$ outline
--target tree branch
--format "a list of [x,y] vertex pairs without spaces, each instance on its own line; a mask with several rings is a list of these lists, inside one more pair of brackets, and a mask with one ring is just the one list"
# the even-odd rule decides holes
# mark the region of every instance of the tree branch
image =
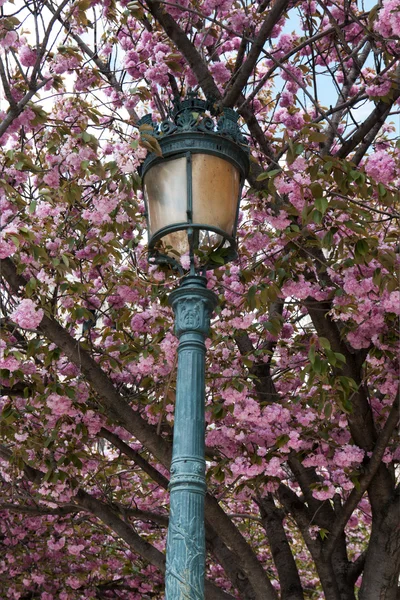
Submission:
[[203,59],[195,47],[185,33],[174,19],[169,13],[165,12],[159,0],[146,0],[146,4],[150,12],[163,28],[168,36],[182,53],[196,77],[201,88],[207,98],[212,98],[219,100],[221,97],[219,90]]
[[367,137],[371,130],[378,130],[382,126],[392,107],[396,101],[400,96],[400,88],[399,75],[397,75],[397,87],[393,92],[390,102],[385,102],[381,101],[377,103],[376,107],[369,116],[362,124],[358,126],[355,132],[351,138],[344,142],[342,146],[334,155],[339,158],[345,158]]
[[223,100],[222,105],[228,107],[233,107],[238,100],[253,70],[267,40],[271,33],[273,28],[278,21],[289,4],[289,0],[275,0],[270,9],[256,39],[254,41],[247,58],[240,68],[231,87],[227,91]]
[[132,449],[129,445],[119,438],[117,435],[102,427],[98,435],[103,438],[108,440],[112,445],[118,449],[129,458],[151,477],[151,479],[161,487],[165,489],[168,489],[169,480],[163,475],[136,451]]
[[298,497],[294,491],[284,484],[280,484],[278,491],[278,496],[281,503],[287,512],[293,516],[299,528],[303,538],[313,558],[325,595],[325,600],[341,600],[340,594],[332,564],[323,560],[322,553],[322,539],[312,539],[309,528],[312,523],[312,517],[306,506]]
[[[65,329],[54,320],[44,315],[40,324],[39,329],[68,356],[71,361],[78,366],[100,398],[110,414],[156,456],[160,463],[169,468],[171,453],[171,447],[161,436],[157,436],[154,427],[150,425],[126,403],[116,390],[107,376],[99,366],[81,346],[78,341],[71,337]],[[256,592],[255,600],[276,600],[276,593],[255,554],[245,539],[213,497],[206,495],[205,503],[206,509],[206,519],[225,543],[229,546],[236,555]],[[15,266],[10,258],[0,260],[2,274],[16,295],[20,295],[20,288],[24,288],[27,283],[23,277],[17,274]]]
[[[156,435],[155,428],[147,423],[138,412],[134,411],[114,387],[109,378],[78,341],[73,338],[57,321],[45,315],[42,320],[39,327],[46,337],[58,346],[71,361],[79,368],[98,395],[103,405],[111,415],[156,456],[164,466],[169,467],[171,456],[171,447],[162,437]],[[10,258],[1,259],[0,265],[2,274],[15,294],[20,295],[20,288],[25,288],[27,282],[24,277],[18,275],[14,264]]]
[[[136,552],[143,558],[155,566],[163,573],[165,572],[165,555],[137,534],[131,525],[122,519],[111,507],[97,499],[80,488],[75,495],[76,502],[75,506],[77,511],[84,509],[96,517],[113,531],[131,547]],[[233,596],[225,592],[212,583],[206,580],[205,584],[206,596],[206,600],[233,600]],[[33,483],[40,485],[43,480],[44,473],[36,469],[25,464],[24,471],[26,478]],[[0,457],[8,461],[13,457],[11,451],[4,446],[0,444]],[[66,506],[71,507],[71,503]]]
[[331,528],[328,540],[324,548],[324,552],[328,558],[332,553],[338,538],[343,531],[346,524],[353,513],[365,492],[371,483],[379,468],[385,451],[391,436],[399,420],[399,401],[400,387],[399,389],[396,398],[385,424],[377,440],[371,457],[365,469],[364,473],[359,479],[357,487],[354,487],[348,498],[336,518]]
[[354,65],[350,70],[343,85],[335,107],[336,111],[326,132],[327,138],[323,145],[321,152],[322,156],[328,153],[330,149],[338,129],[343,112],[337,109],[347,101],[349,93],[363,65],[369,56],[371,49],[371,45],[368,41],[364,50],[357,61],[354,61]]
[[255,500],[259,506],[263,524],[267,535],[275,565],[276,566],[281,584],[281,600],[304,600],[303,590],[298,571],[283,525],[283,521],[284,515],[283,511],[277,508],[272,495],[268,493],[268,496],[263,498],[256,498]]
[[[62,19],[59,10],[55,11],[51,4],[49,2],[45,2],[45,6],[51,11],[53,15],[57,15],[59,22],[65,27],[69,34],[75,41],[84,54],[91,60],[92,60],[99,70],[101,74],[105,77],[113,89],[119,92],[123,92],[122,87],[116,78],[114,73],[108,68],[107,64],[102,61],[96,53],[92,51],[79,35],[74,32],[71,25],[68,20]],[[139,116],[133,108],[127,108],[127,110],[130,115],[135,121],[139,121]]]
[[74,504],[67,505],[67,504],[55,509],[45,507],[35,506],[21,505],[17,505],[9,503],[0,503],[0,511],[5,510],[12,512],[23,514],[26,514],[30,516],[64,516],[72,513],[76,513],[81,510]]

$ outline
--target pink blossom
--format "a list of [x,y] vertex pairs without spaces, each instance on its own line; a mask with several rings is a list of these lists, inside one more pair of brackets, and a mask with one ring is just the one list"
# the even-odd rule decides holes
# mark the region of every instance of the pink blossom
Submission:
[[58,54],[55,59],[53,63],[53,69],[56,74],[61,74],[67,71],[71,71],[79,67],[80,61],[77,55],[68,55]]
[[304,299],[311,295],[312,287],[312,283],[304,281],[304,277],[300,277],[299,281],[290,281],[286,282],[282,288],[282,293],[283,297],[289,297],[293,296],[299,299]]
[[215,80],[218,84],[223,84],[227,82],[231,77],[231,73],[225,65],[221,62],[215,62],[217,63],[213,63],[210,67],[210,70],[214,76]]
[[299,112],[290,113],[287,108],[282,107],[277,110],[275,114],[276,122],[285,125],[289,129],[295,131],[299,131],[303,127],[305,122],[302,114]]
[[18,40],[18,36],[16,32],[14,31],[8,31],[5,35],[0,41],[0,45],[4,48],[8,48],[15,45]]
[[19,360],[18,360],[13,356],[8,356],[5,358],[0,358],[0,369],[6,369],[11,372],[13,372],[17,370],[21,367],[21,364]]
[[395,175],[395,162],[392,156],[391,156],[386,152],[382,150],[374,153],[368,157],[365,167],[366,173],[377,181],[386,184],[388,184],[392,182]]
[[317,499],[322,501],[327,500],[333,497],[335,493],[335,489],[331,483],[329,482],[324,482],[324,485],[319,488],[314,489],[312,493],[313,497]]
[[43,309],[38,309],[33,301],[29,299],[23,299],[14,311],[11,313],[10,318],[18,325],[23,328],[28,329],[36,329],[39,325],[42,320],[44,313]]
[[384,299],[382,303],[385,310],[385,311],[394,313],[395,314],[400,315],[400,292],[398,291],[394,291],[390,293],[388,297]]
[[375,30],[383,36],[383,38],[390,38],[394,36],[400,36],[400,0],[383,0],[382,7],[378,14],[378,18],[375,24]]
[[101,416],[97,414],[90,410],[88,410],[83,416],[83,421],[86,425],[88,429],[89,435],[96,435],[100,430],[103,425],[103,420]]
[[0,240],[0,259],[3,259],[11,256],[15,253],[16,249],[16,248],[15,244],[11,241],[7,241],[3,238],[1,239]]
[[283,230],[290,225],[291,221],[288,217],[287,212],[283,210],[280,210],[278,215],[277,216],[269,215],[266,217],[269,223],[275,228],[279,230]]
[[60,538],[58,539],[60,540],[55,540],[53,536],[47,541],[47,545],[49,549],[57,551],[64,547],[66,541],[64,536]]
[[85,546],[81,544],[73,545],[75,544],[69,544],[68,547],[68,552],[73,555],[78,556],[79,556],[83,549],[84,551],[85,547]]
[[31,67],[35,65],[37,57],[37,52],[26,45],[27,46],[22,46],[22,47],[19,51],[19,58],[22,65],[26,67]]
[[68,584],[71,588],[76,590],[80,588],[81,584],[81,583],[78,578],[74,577],[68,577],[66,580],[67,586]]
[[392,84],[390,80],[387,80],[376,84],[368,85],[370,86],[366,87],[366,91],[367,95],[374,97],[381,97],[386,96],[389,92],[391,88]]
[[334,463],[338,466],[345,467],[349,467],[355,464],[360,464],[364,457],[365,451],[354,445],[346,444],[340,450],[336,450],[333,458]]
[[277,457],[272,457],[268,463],[265,468],[265,474],[271,476],[277,477],[281,479],[285,478],[285,474],[281,467],[281,462],[279,458]]
[[49,187],[53,188],[57,188],[59,187],[60,177],[59,172],[57,168],[54,168],[44,175],[43,180]]
[[55,393],[49,395],[46,401],[47,406],[51,409],[52,415],[58,417],[67,414],[73,416],[78,412],[73,408],[71,400],[68,397],[59,395]]

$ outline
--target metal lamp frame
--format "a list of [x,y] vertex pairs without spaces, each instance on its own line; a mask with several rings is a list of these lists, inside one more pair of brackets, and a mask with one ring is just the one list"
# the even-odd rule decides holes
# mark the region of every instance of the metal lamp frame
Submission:
[[[218,234],[223,239],[214,252],[218,252],[218,263],[210,256],[206,264],[201,265],[203,269],[214,268],[237,258],[236,239],[240,199],[245,178],[249,168],[249,153],[245,138],[241,134],[237,121],[238,117],[237,113],[231,109],[226,109],[216,121],[203,113],[207,111],[215,112],[212,103],[190,95],[185,101],[175,101],[175,107],[171,119],[158,124],[153,122],[149,114],[140,120],[139,126],[146,125],[146,131],[142,134],[144,138],[155,137],[161,149],[162,157],[150,152],[141,167],[142,180],[154,165],[184,157],[186,158],[187,192],[186,221],[163,227],[150,236],[148,243],[149,258],[154,262],[160,264],[168,264],[180,270],[180,263],[169,255],[163,253],[156,247],[165,235],[179,231],[187,231],[191,265],[194,265],[194,252],[196,232],[202,230]],[[193,154],[206,154],[215,156],[230,162],[240,172],[240,181],[237,202],[237,207],[232,235],[228,235],[226,231],[208,224],[193,223],[192,164]],[[145,197],[145,213],[148,221],[148,207]],[[154,129],[151,133],[148,128],[149,125]]]

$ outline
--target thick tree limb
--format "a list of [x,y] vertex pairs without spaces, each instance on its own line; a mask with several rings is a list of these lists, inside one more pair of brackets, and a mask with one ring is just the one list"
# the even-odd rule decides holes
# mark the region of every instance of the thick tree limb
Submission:
[[222,97],[219,90],[203,59],[196,48],[172,16],[163,9],[162,3],[157,0],[146,0],[146,4],[150,12],[163,28],[168,36],[182,53],[196,77],[206,97],[218,100]]
[[[218,536],[209,522],[206,526],[206,540],[210,550],[212,551],[232,582],[241,593],[245,594],[244,597],[249,600],[256,598],[255,593],[248,578],[243,571],[237,556],[226,546]],[[159,485],[167,490],[169,481],[156,469],[151,465],[137,452],[124,442],[116,435],[104,428],[103,427],[98,435],[106,439],[124,454],[131,459]]]
[[80,509],[74,504],[67,505],[67,504],[55,509],[39,506],[18,505],[10,503],[0,503],[0,511],[5,510],[12,512],[29,515],[30,516],[65,516],[74,513],[79,512]]
[[206,494],[205,502],[206,512],[206,519],[212,526],[215,532],[219,535],[226,545],[232,549],[239,559],[241,568],[248,578],[251,583],[255,593],[254,600],[278,600],[277,594],[252,549],[248,544],[240,532],[233,524],[231,520],[220,506],[215,498],[209,494]]
[[328,556],[331,554],[338,538],[341,535],[348,520],[353,513],[365,492],[371,483],[381,464],[382,458],[387,447],[388,443],[399,420],[399,393],[398,393],[385,424],[377,440],[371,457],[365,469],[364,473],[359,479],[357,487],[354,488],[336,518],[330,530],[330,534],[324,549],[324,553]]
[[283,525],[284,512],[276,507],[273,497],[270,493],[267,497],[261,498],[257,498],[256,501],[259,506],[263,524],[267,535],[273,557],[278,573],[281,584],[281,600],[304,600],[303,590],[298,571]]
[[[171,447],[162,437],[156,435],[155,428],[147,423],[138,412],[134,411],[117,391],[105,373],[78,341],[73,338],[60,324],[50,317],[44,316],[39,327],[46,337],[58,346],[71,361],[79,368],[101,400],[103,405],[111,415],[156,456],[164,466],[169,467],[171,456]],[[27,282],[22,276],[18,275],[14,264],[11,259],[7,258],[1,260],[0,266],[2,275],[7,281],[14,293],[20,295],[20,289],[25,287]]]
[[[255,386],[257,393],[260,402],[275,402],[279,400],[279,395],[276,390],[271,374],[271,366],[272,354],[276,345],[276,341],[268,341],[263,344],[263,349],[271,354],[269,362],[260,361],[255,363],[249,368],[249,373],[255,376]],[[242,331],[234,336],[240,353],[243,357],[255,351],[249,336],[246,332]],[[280,301],[271,304],[269,314],[270,318],[277,315],[282,315],[284,303]]]
[[275,0],[270,9],[256,39],[254,41],[247,58],[240,68],[231,87],[228,90],[222,102],[223,106],[232,107],[236,104],[253,70],[267,40],[271,33],[273,28],[282,16],[289,4],[289,0]]
[[399,526],[400,504],[400,495],[398,494],[382,507],[380,516],[375,515],[372,521],[372,529],[364,568],[362,585],[359,594],[359,600],[398,600],[400,564],[400,537]]
[[[164,11],[160,2],[156,0],[146,0],[146,3],[151,13],[161,25],[169,37],[175,44],[178,49],[183,55],[193,71],[206,97],[213,98],[218,101],[221,100],[221,94],[201,55],[174,19],[169,14]],[[272,153],[269,143],[257,121],[253,111],[248,107],[243,107],[240,113],[245,120],[251,133],[263,151],[268,157],[272,158]],[[239,94],[239,98],[242,102],[246,99]]]
[[358,126],[352,137],[346,141],[334,155],[339,158],[345,158],[367,137],[371,130],[377,127],[378,129],[383,125],[395,102],[400,96],[400,84],[393,94],[391,101],[387,102],[380,101],[376,106],[376,107],[369,116],[362,124]]
[[136,451],[132,449],[129,445],[122,440],[115,434],[102,427],[98,435],[109,441],[112,445],[118,449],[136,464],[145,472],[162,488],[167,489],[169,482],[167,478],[163,475]]
[[331,563],[324,560],[322,556],[322,540],[312,537],[309,529],[312,524],[312,516],[306,506],[298,497],[295,492],[285,485],[281,483],[278,489],[278,496],[281,503],[287,512],[293,516],[298,526],[304,540],[313,558],[325,595],[325,600],[342,600],[334,571]]

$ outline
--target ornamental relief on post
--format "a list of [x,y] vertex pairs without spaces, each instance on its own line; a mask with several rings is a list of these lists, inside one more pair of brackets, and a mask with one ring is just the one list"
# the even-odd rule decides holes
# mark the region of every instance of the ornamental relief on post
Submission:
[[193,331],[199,331],[205,335],[208,333],[209,327],[209,323],[210,311],[205,300],[193,299],[180,299],[175,306],[175,321],[176,333],[179,335],[184,332]]

